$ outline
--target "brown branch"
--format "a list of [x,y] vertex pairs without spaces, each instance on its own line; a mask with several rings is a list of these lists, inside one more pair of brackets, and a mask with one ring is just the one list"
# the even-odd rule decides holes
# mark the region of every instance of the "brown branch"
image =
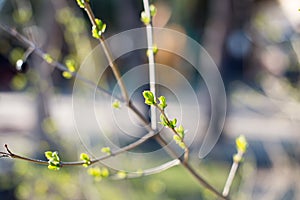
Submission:
[[[128,106],[130,103],[130,101],[127,90],[124,83],[122,78],[121,77],[120,72],[118,68],[113,59],[111,52],[110,52],[104,37],[102,34],[101,37],[99,39],[99,43],[101,44],[105,54],[108,60],[110,66],[116,79],[117,79],[117,82],[120,87],[124,100]],[[95,19],[96,21],[96,19],[92,10],[90,6],[89,2],[85,1],[84,9],[86,12],[88,16],[90,21],[93,26],[97,26]]]
[[[120,149],[115,151],[110,154],[93,159],[91,159],[90,164],[94,164],[101,161],[120,154],[132,149],[140,145],[157,134],[153,133],[155,132],[149,132],[148,134],[136,141]],[[5,144],[4,147],[5,147],[7,152],[0,152],[0,158],[3,157],[7,157],[19,159],[35,163],[40,164],[48,165],[48,161],[40,160],[18,155],[19,154],[11,153],[13,152],[9,149],[7,144]],[[73,162],[62,162],[60,163],[60,167],[67,166],[79,166],[86,163],[84,162],[86,161],[75,161]]]
[[[173,127],[167,127],[172,130],[172,132],[180,138],[181,138],[181,142],[183,142],[185,146],[184,151],[185,151],[184,155],[184,159],[183,162],[186,163],[188,162],[189,154],[189,150],[186,144],[183,139],[177,132]],[[157,108],[167,121],[168,124],[170,124],[170,121],[166,114],[164,110],[159,107],[157,103],[156,103],[153,105]]]
[[[1,29],[5,32],[12,37],[16,39],[23,44],[25,48],[28,48],[32,49],[32,53],[34,53],[41,58],[45,60],[45,56],[48,55],[48,54],[41,49],[39,48],[31,41],[14,29],[9,27],[5,25],[0,23],[0,29]],[[59,62],[55,60],[53,60],[53,62],[48,63],[49,65],[58,69],[62,71],[68,71],[74,76],[88,85],[94,87],[92,88],[96,87],[97,90],[102,92],[105,94],[115,98],[121,101],[123,101],[120,97],[116,96],[107,90],[99,86],[95,83],[83,77],[76,72],[70,72],[68,68],[66,66]]]
[[46,161],[35,159],[30,158],[22,156],[12,153],[13,152],[9,149],[7,144],[4,145],[4,146],[7,152],[0,152],[0,156],[1,154],[0,158],[3,157],[8,157],[18,159],[24,160],[30,162],[36,163],[39,164],[48,165],[48,162]]

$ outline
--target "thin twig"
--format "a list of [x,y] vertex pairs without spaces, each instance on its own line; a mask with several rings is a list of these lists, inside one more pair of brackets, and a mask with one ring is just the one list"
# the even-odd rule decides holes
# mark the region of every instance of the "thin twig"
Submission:
[[[155,136],[156,134],[154,132],[150,132],[138,140],[120,149],[115,151],[110,154],[104,156],[98,157],[100,158],[91,159],[90,163],[93,164],[109,158],[120,154],[125,152],[129,150],[131,150],[140,145],[149,139]],[[64,166],[81,165],[85,163],[80,161],[76,161],[74,162],[62,162],[61,165]]]
[[[232,164],[232,166],[229,174],[224,187],[222,194],[224,196],[228,196],[230,189],[231,186],[234,178],[236,174],[239,164],[239,161],[235,160],[234,161]],[[241,158],[243,157],[243,152],[239,151],[238,152],[237,156]]]
[[[139,177],[152,175],[160,173],[180,164],[180,160],[179,159],[175,159],[173,160],[168,162],[161,165],[160,166],[145,170],[143,170],[140,172],[135,172],[127,173],[126,175],[126,179],[135,178],[139,178]],[[111,178],[115,180],[119,180],[124,178],[120,178],[117,174],[111,177]]]
[[[184,159],[183,162],[186,163],[188,162],[189,154],[189,150],[183,139],[177,132],[173,127],[169,127],[175,135],[177,135],[180,139],[181,137],[181,142],[183,142],[185,146],[184,151],[185,151],[184,155]],[[170,124],[170,121],[166,114],[164,110],[160,108],[157,104],[154,104],[156,108],[157,108],[167,121],[168,124]]]
[[[153,35],[152,22],[149,5],[149,1],[147,0],[143,0],[143,3],[146,16],[150,19],[150,23],[147,24],[146,27],[147,40],[148,52],[149,72],[149,78],[150,90],[156,97],[156,90],[155,85],[156,81],[155,74],[155,65],[153,47]],[[156,109],[154,107],[150,107],[151,125],[152,129],[157,129]]]
[[[125,152],[127,151],[135,148],[154,136],[155,136],[155,133],[151,132],[148,133],[148,134],[136,141],[120,149],[115,151],[110,154],[93,159],[91,159],[90,164],[93,164],[109,158]],[[35,163],[40,164],[48,165],[48,161],[41,160],[27,157],[18,155],[14,153],[9,149],[7,144],[5,144],[4,147],[5,147],[7,152],[0,152],[0,158],[3,157],[7,157],[19,159]],[[73,162],[62,162],[60,163],[60,167],[67,166],[79,166],[86,163],[84,162],[86,161],[75,161]]]
[[[216,189],[203,178],[200,174],[196,172],[188,162],[185,162],[184,157],[183,159],[179,159],[181,164],[186,170],[190,172],[190,173],[198,182],[213,193],[218,197],[225,200],[229,200],[229,197],[226,197],[224,196]],[[167,144],[165,140],[159,135],[155,135],[155,139],[163,146],[167,147]],[[173,152],[170,148],[166,148],[166,150],[173,158],[177,157],[177,156],[174,151]]]
[[[24,36],[14,29],[11,28],[5,25],[0,23],[0,29],[1,29],[8,34],[16,39],[20,42],[26,47],[24,48],[28,48],[32,49],[32,53],[34,53],[40,57],[40,58],[44,59],[47,54],[41,49],[36,46],[33,42],[29,40]],[[109,91],[99,86],[95,83],[83,77],[76,72],[70,72],[68,68],[60,62],[53,60],[53,62],[47,63],[50,65],[62,71],[68,71],[74,76],[88,85],[94,87],[96,87],[97,90],[102,92],[107,95],[111,96],[123,102],[123,100],[119,97],[113,94]]]
[[36,163],[39,164],[48,165],[48,162],[46,161],[35,159],[30,158],[21,156],[16,154],[12,153],[13,152],[9,149],[7,144],[4,145],[4,146],[7,152],[0,152],[0,156],[1,155],[0,157],[7,157],[18,159],[24,160],[30,162]]
[[[113,72],[118,84],[120,87],[124,100],[128,106],[129,102],[130,104],[130,98],[129,98],[127,90],[122,78],[121,77],[120,72],[117,66],[114,61],[111,53],[108,47],[104,37],[102,34],[101,37],[99,39],[99,43],[101,44],[105,54],[108,60],[110,66]],[[97,25],[95,20],[97,19],[95,17],[88,1],[85,1],[85,6],[84,8],[87,14],[92,25],[95,26]]]
[[184,162],[182,163],[183,165],[190,173],[191,174],[195,177],[196,177],[196,180],[202,185],[209,190],[222,199],[227,200],[229,200],[229,197],[224,196],[213,187],[197,173],[189,164],[189,163]]

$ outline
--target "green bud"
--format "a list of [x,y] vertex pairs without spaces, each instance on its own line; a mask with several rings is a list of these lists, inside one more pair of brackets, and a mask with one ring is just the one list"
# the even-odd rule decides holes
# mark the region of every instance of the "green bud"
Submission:
[[63,73],[62,71],[62,76],[66,79],[71,79],[72,78],[72,74],[70,72],[66,71],[64,71]]
[[236,146],[237,150],[243,152],[241,153],[245,153],[247,150],[248,144],[246,139],[245,136],[242,135],[238,137],[235,142],[236,142]]
[[169,127],[169,122],[168,121],[162,113],[160,116],[160,118],[161,122],[160,122],[163,126],[168,127]]
[[97,24],[92,27],[92,36],[97,39],[101,38],[102,34],[105,32],[106,28],[106,24],[103,23],[100,19],[96,18],[95,20],[95,24]]
[[142,11],[141,14],[141,21],[146,25],[150,24],[150,22],[151,20],[149,16],[147,16],[145,11]]
[[152,48],[154,55],[157,54],[158,50],[158,48],[156,44],[153,44]]
[[177,135],[174,135],[173,138],[176,143],[177,144],[183,149],[187,148],[186,147],[185,143],[183,142],[181,137]]
[[52,159],[52,151],[47,151],[43,154],[45,154],[45,156],[48,160]]
[[99,167],[95,167],[93,168],[89,168],[88,170],[88,174],[94,177],[100,177],[101,175],[101,171]]
[[84,1],[85,0],[77,0],[77,3],[80,8],[85,8]]
[[110,173],[108,169],[104,167],[103,167],[101,171],[101,176],[104,178],[108,177]]
[[175,128],[177,123],[177,119],[175,118],[172,120],[170,120],[169,128]]
[[101,36],[101,31],[100,33],[96,26],[93,26],[92,29],[92,36],[97,39],[99,39]]
[[145,104],[149,105],[152,106],[150,105],[155,105],[156,103],[155,98],[152,92],[150,91],[144,91],[143,94],[145,100]]
[[177,135],[174,135],[173,138],[176,143],[181,142],[182,139]]
[[166,98],[164,96],[160,96],[158,99],[160,103],[158,105],[161,110],[164,110],[167,106],[166,102]]
[[67,67],[70,72],[75,72],[76,70],[76,64],[75,60],[71,59],[67,59],[65,62],[66,67]]
[[116,100],[112,103],[112,107],[116,109],[120,109],[121,108],[120,101]]
[[83,165],[84,167],[88,167],[91,163],[90,158],[87,154],[83,153],[80,154],[80,159],[84,161],[85,163]]
[[185,135],[185,131],[182,125],[178,126],[180,127],[175,127],[175,130],[182,139],[183,139]]
[[178,143],[179,147],[181,147],[183,149],[187,148],[186,147],[185,143],[184,142],[180,142]]
[[54,61],[52,57],[48,54],[44,54],[43,56],[44,62],[45,60],[48,64],[52,64]]
[[60,161],[60,159],[58,155],[58,151],[57,153],[56,151],[52,153],[52,156],[55,161]]
[[106,29],[106,24],[102,22],[103,21],[97,18],[95,20],[96,25],[98,29],[101,33],[104,33]]
[[48,151],[47,151],[43,154],[45,154],[45,156],[48,160],[48,169],[55,170],[59,170],[60,168],[60,159],[57,152],[55,151],[56,152]]
[[148,49],[146,53],[146,54],[148,58],[151,51],[152,50],[154,55],[157,54],[158,50],[158,48],[156,44],[153,44],[152,49]]
[[124,171],[119,171],[118,170],[117,175],[120,179],[125,179],[127,177],[127,173]]
[[110,147],[103,147],[102,149],[101,147],[101,152],[106,153],[109,155],[111,154],[111,150]]
[[150,13],[151,17],[154,17],[156,15],[157,11],[156,7],[152,4],[151,4],[149,8],[150,9]]
[[53,170],[60,170],[60,167],[58,166],[49,164],[48,167],[48,169]]

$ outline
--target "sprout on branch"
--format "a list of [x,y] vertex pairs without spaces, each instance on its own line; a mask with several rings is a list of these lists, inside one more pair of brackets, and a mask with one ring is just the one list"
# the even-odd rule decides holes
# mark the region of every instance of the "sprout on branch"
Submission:
[[164,96],[160,96],[158,99],[160,103],[158,105],[161,110],[163,110],[167,107],[166,98]]
[[73,59],[70,59],[66,60],[65,64],[68,69],[68,71],[64,71],[62,74],[63,77],[67,79],[73,78],[71,77],[73,76],[72,73],[74,73],[76,70],[75,64],[76,66],[76,64],[74,60]]
[[95,20],[95,24],[97,24],[92,27],[92,36],[97,39],[100,39],[103,33],[105,32],[106,28],[106,24],[102,22],[103,21],[97,18]]
[[103,147],[101,150],[101,152],[105,153],[109,155],[111,154],[111,150],[110,147]]
[[147,91],[147,90],[143,92],[143,95],[145,99],[145,104],[152,106],[150,105],[156,105],[156,101],[154,96],[152,92],[151,91]]
[[91,163],[90,157],[86,154],[85,153],[81,153],[80,155],[80,159],[84,161],[83,167],[84,165],[84,167],[88,167]]
[[121,107],[120,101],[116,100],[114,100],[113,104],[112,102],[112,107],[116,109],[120,109]]
[[58,152],[54,151],[55,152],[50,151],[46,151],[45,154],[45,156],[48,160],[48,169],[53,170],[59,170],[61,166],[60,161],[60,159],[58,155]]
[[154,17],[155,16],[157,12],[157,8],[152,4],[149,6],[150,12],[151,17]]
[[89,0],[77,0],[77,3],[80,8],[85,8],[85,3],[89,3]]

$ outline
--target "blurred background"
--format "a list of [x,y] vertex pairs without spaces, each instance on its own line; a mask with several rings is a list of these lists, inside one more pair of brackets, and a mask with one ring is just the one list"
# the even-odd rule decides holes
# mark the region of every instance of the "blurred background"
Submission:
[[[299,132],[300,94],[299,87],[300,70],[299,66],[300,52],[300,2],[296,0],[157,0],[153,2],[158,11],[153,21],[153,26],[168,28],[182,32],[201,44],[208,52],[218,67],[224,82],[227,98],[227,115],[222,135],[217,144],[209,155],[202,160],[197,156],[202,137],[195,138],[191,146],[193,166],[213,185],[221,191],[229,172],[235,148],[235,138],[242,133],[249,140],[249,150],[233,184],[231,192],[233,199],[244,199],[289,200],[300,199],[300,159]],[[27,54],[28,50],[17,40],[0,30],[0,145],[8,144],[14,152],[36,158],[44,159],[43,151],[58,150],[63,160],[76,160],[80,152],[86,151],[86,147],[77,135],[73,115],[72,98],[74,78],[65,78],[60,70],[50,66],[34,54],[29,54],[26,62],[21,71],[17,69],[16,62]],[[65,168],[57,172],[50,171],[45,167],[22,161],[1,158],[0,163],[0,199],[173,199],[214,199],[213,195],[202,187],[181,167],[175,167],[160,174],[137,179],[117,181],[104,180],[99,182],[94,181],[81,167]],[[90,34],[91,27],[85,14],[77,5],[76,1],[0,0],[0,23],[16,29],[55,59],[63,63],[72,62],[77,69],[98,43]],[[123,31],[144,26],[140,20],[140,13],[143,9],[142,0],[122,0],[91,0],[91,6],[96,16],[107,24],[106,38]],[[187,79],[197,95],[203,121],[198,125],[204,133],[210,114],[210,102],[205,83],[200,75],[187,63],[172,53],[159,51],[156,57],[157,62],[174,68]],[[128,72],[135,66],[147,63],[145,50],[131,52],[117,59],[122,74]],[[120,146],[129,143],[133,136],[115,135],[116,128],[107,123],[104,128],[113,141],[118,140]],[[94,127],[85,121],[83,126],[89,137],[86,142],[89,148],[99,148],[93,139],[97,136],[98,126]],[[112,91],[116,83],[111,71],[106,69],[98,84],[108,90]],[[133,93],[132,98],[139,108],[148,113],[140,93],[149,86],[143,85]],[[179,43],[166,36],[166,41],[170,49],[184,49],[184,43]],[[153,151],[159,147],[153,140],[136,151]],[[181,82],[161,72],[160,76],[177,87],[181,87]],[[93,79],[99,66],[94,66],[85,70],[85,76]],[[139,77],[135,77],[131,82],[148,77],[146,71]],[[154,158],[142,162],[156,163],[162,158]],[[177,100],[170,95],[170,108]],[[132,162],[124,157],[118,158],[120,162]],[[166,88],[160,88],[161,93],[172,93]],[[99,101],[105,112],[112,112]],[[192,127],[195,122],[192,118],[188,120]],[[191,106],[188,112],[192,112],[195,108]],[[146,134],[140,131],[137,136]],[[0,151],[6,151],[1,146]]]

